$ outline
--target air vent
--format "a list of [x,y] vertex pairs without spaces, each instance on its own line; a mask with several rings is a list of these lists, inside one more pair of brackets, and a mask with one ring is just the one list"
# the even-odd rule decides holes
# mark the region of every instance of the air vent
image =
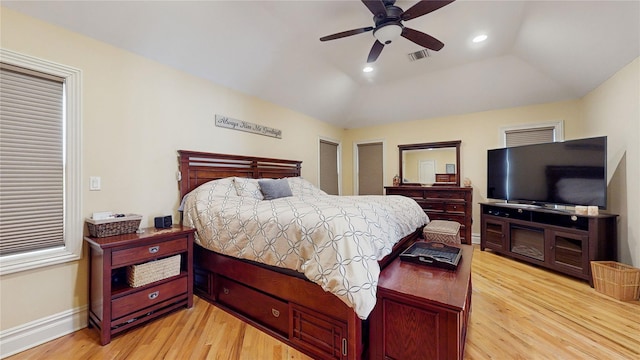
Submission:
[[430,57],[430,55],[427,49],[424,49],[413,53],[409,53],[408,56],[410,60],[410,61],[414,61]]

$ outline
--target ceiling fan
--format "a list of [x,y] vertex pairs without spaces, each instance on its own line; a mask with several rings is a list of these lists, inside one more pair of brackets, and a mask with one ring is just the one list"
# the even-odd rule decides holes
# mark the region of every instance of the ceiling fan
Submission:
[[438,51],[444,47],[443,43],[437,39],[427,34],[404,26],[402,22],[416,18],[432,12],[453,2],[454,0],[445,1],[433,0],[421,0],[406,11],[394,5],[397,0],[361,0],[373,15],[374,27],[367,27],[350,30],[326,36],[320,38],[321,41],[327,41],[368,32],[373,30],[373,34],[376,40],[368,55],[367,62],[371,63],[376,61],[385,46],[401,36],[421,46],[431,50]]

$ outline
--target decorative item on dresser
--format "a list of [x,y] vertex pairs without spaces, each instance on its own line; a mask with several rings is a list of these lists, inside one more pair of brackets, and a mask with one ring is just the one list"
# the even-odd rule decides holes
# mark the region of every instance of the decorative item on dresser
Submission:
[[[167,229],[146,228],[140,233],[133,233],[104,237],[84,237],[90,248],[90,266],[89,327],[95,326],[100,333],[101,345],[109,344],[112,336],[156,318],[184,306],[190,308],[193,304],[193,234],[196,229],[175,225]],[[158,277],[156,273],[166,271],[167,276]],[[158,266],[178,266],[170,269],[162,269]],[[145,274],[146,269],[154,273]],[[150,275],[151,279],[143,278]]]
[[385,187],[386,195],[400,195],[412,198],[422,207],[431,220],[446,220],[460,222],[460,234],[461,242],[465,244],[471,244],[472,240],[472,187],[451,187],[439,186],[435,187],[423,186],[405,186]]
[[[194,247],[195,294],[205,299],[289,345],[317,359],[361,359],[367,356],[368,333],[364,322],[355,311],[339,298],[308,279],[302,273],[225,255],[201,246],[197,243]],[[301,162],[288,160],[235,155],[207,153],[179,150],[181,198],[185,196],[201,185],[209,186],[213,180],[224,181],[230,177],[248,184],[252,179],[269,178],[300,178]],[[402,251],[419,238],[422,225],[396,243],[391,253],[377,263],[382,271]],[[418,215],[423,216],[419,208],[408,202]],[[192,215],[185,207],[185,222]],[[202,239],[198,231],[198,242]],[[185,204],[192,204],[188,198]]]

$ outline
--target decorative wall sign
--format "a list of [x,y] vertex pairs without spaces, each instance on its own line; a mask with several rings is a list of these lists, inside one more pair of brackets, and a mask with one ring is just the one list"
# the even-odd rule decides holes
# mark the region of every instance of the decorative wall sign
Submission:
[[282,130],[276,129],[269,127],[240,120],[231,118],[224,116],[216,114],[215,117],[215,126],[238,130],[253,133],[276,138],[281,139],[282,137]]

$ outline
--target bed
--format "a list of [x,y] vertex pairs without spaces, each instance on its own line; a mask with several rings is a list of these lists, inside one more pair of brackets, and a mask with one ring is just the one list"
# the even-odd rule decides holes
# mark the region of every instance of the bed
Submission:
[[[379,271],[419,237],[422,227],[428,220],[419,206],[406,197],[348,197],[328,196],[300,177],[301,162],[297,161],[180,150],[179,154],[180,174],[180,195],[184,202],[183,223],[197,228],[194,252],[195,293],[288,344],[318,359],[359,359],[366,357],[367,339],[366,318],[375,304],[375,292]],[[259,190],[258,179],[279,179],[287,182],[292,195],[265,201]],[[385,225],[387,220],[396,221],[396,214],[409,213],[418,210],[424,217],[404,225],[401,230]],[[264,244],[255,239],[259,232],[266,240]],[[277,181],[262,182],[263,190]],[[334,267],[327,262],[335,258],[339,259]],[[217,241],[228,236],[234,242]],[[278,241],[288,243],[289,247],[278,246]],[[398,210],[398,206],[407,206],[406,210]],[[333,240],[323,244],[324,237]]]

